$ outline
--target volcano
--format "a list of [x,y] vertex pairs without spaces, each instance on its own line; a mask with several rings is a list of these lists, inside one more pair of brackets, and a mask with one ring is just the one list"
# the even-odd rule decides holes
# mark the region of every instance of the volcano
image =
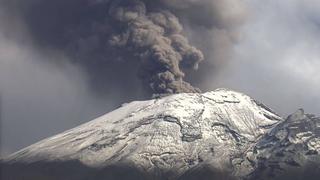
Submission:
[[217,90],[205,93],[182,93],[145,101],[136,101],[128,103],[109,113],[82,125],[41,141],[23,149],[1,160],[1,179],[6,180],[47,180],[86,180],[90,179],[119,180],[150,179],[154,180],[213,179],[318,179],[320,172],[320,118],[306,113],[301,108],[287,118],[283,118],[263,104],[248,96],[241,93],[226,89],[217,89]]

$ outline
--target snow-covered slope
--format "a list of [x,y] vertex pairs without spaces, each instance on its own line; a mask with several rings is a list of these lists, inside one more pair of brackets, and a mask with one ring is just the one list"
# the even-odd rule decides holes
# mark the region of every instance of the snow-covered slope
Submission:
[[[176,179],[185,175],[185,173],[203,167],[226,171],[239,178],[252,177],[256,170],[260,168],[261,156],[272,154],[273,150],[269,149],[260,150],[263,145],[269,147],[270,141],[265,135],[275,133],[285,121],[266,106],[243,94],[225,89],[217,89],[217,90],[201,94],[196,93],[186,94],[179,94],[152,100],[131,102],[99,118],[75,128],[41,141],[17,152],[2,161],[7,164],[21,163],[32,164],[40,162],[54,162],[77,161],[90,168],[102,168],[117,165],[124,165],[136,168],[142,172],[146,172],[162,179]],[[279,146],[281,140],[275,142]],[[310,142],[311,146],[318,147]]]

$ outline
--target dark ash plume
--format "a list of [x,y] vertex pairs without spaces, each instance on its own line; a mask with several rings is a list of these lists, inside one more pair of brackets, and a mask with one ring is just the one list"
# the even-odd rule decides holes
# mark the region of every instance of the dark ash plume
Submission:
[[[107,94],[115,90],[123,92],[130,96],[136,94],[149,94],[141,93],[140,83],[136,83],[138,78],[142,81],[144,89],[151,94],[166,94],[186,92],[196,92],[200,91],[189,83],[185,79],[202,87],[207,86],[201,83],[205,78],[212,75],[213,68],[219,69],[219,65],[224,63],[230,53],[229,49],[237,35],[235,28],[242,22],[245,13],[242,0],[156,0],[152,1],[144,0],[57,0],[53,1],[47,0],[31,0],[27,1],[19,0],[7,1],[15,5],[19,4],[21,16],[34,39],[36,44],[41,47],[52,48],[65,51],[73,62],[83,68],[88,73],[90,86],[95,92],[101,92]],[[201,71],[194,72],[200,64]],[[130,95],[126,89],[131,89]],[[195,48],[192,44],[195,44],[199,49]],[[205,57],[206,61],[200,63]]]
[[[204,54],[209,61],[205,62],[205,66],[210,67],[210,75],[213,67],[219,66],[225,63],[231,53],[231,47],[238,35],[236,29],[245,19],[246,10],[243,2],[236,0],[157,0],[153,1],[141,0],[97,0],[95,1],[89,1],[92,7],[105,7],[105,12],[103,20],[91,20],[92,23],[88,25],[74,28],[84,30],[89,33],[77,36],[71,41],[77,52],[91,54],[89,55],[102,53],[101,57],[109,56],[109,60],[123,62],[123,66],[127,66],[127,62],[136,63],[139,78],[143,80],[144,86],[154,94],[168,94],[186,92],[197,92],[201,91],[184,80],[186,72],[198,69],[199,64],[204,58]],[[197,43],[204,52],[199,50],[190,44],[183,27],[182,22],[192,30],[191,35],[196,35]],[[208,69],[198,72],[198,77],[188,77],[189,80],[197,81],[204,76],[208,75]],[[79,55],[80,59],[87,55]],[[97,50],[99,52],[91,52]]]
[[134,56],[137,57],[140,65],[140,76],[146,84],[147,83],[154,93],[159,94],[163,93],[168,94],[186,92],[197,92],[199,91],[183,80],[184,76],[185,76],[180,67],[197,69],[199,62],[203,60],[203,53],[189,44],[187,39],[182,34],[182,26],[176,16],[165,10],[161,10],[154,12],[148,12],[144,3],[138,0],[117,0],[112,3],[109,12],[110,16],[121,26],[125,27],[124,31],[120,33],[112,34],[108,44],[114,47],[124,49]]
[[[150,11],[144,2],[139,0],[115,0],[113,1],[104,1],[108,4],[106,9],[108,13],[105,18],[105,22],[96,23],[91,35],[85,38],[81,37],[76,37],[73,45],[77,51],[86,52],[90,51],[90,48],[95,46],[91,44],[104,44],[105,55],[112,55],[113,60],[120,60],[125,62],[134,61],[138,64],[138,75],[152,92],[154,94],[167,94],[187,92],[198,92],[201,91],[183,80],[185,75],[182,69],[197,69],[199,64],[204,58],[202,52],[189,44],[187,38],[183,36],[183,28],[177,17],[169,11],[162,8]],[[123,63],[124,67],[128,63]]]

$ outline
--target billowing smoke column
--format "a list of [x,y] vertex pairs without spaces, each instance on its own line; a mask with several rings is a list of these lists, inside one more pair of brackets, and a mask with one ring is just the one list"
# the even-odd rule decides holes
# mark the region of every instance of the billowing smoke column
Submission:
[[[114,54],[115,60],[120,58],[124,61],[136,61],[139,65],[139,76],[150,90],[155,94],[168,94],[186,92],[197,92],[201,91],[183,80],[185,75],[181,68],[197,69],[199,64],[204,58],[202,52],[189,44],[187,39],[182,34],[183,29],[177,17],[167,10],[161,8],[150,12],[143,1],[137,0],[114,0],[104,3],[110,3],[107,7],[108,15],[108,28],[103,31],[98,37],[107,36],[105,40],[107,51],[114,50],[108,54]],[[115,55],[114,52],[120,52]],[[126,57],[122,56],[126,53]]]
[[[186,36],[179,18],[183,19],[185,23],[194,28],[199,37],[205,36],[205,42],[215,37],[220,45],[213,47],[214,51],[216,57],[222,57],[219,61],[224,61],[223,55],[227,54],[228,44],[232,44],[233,32],[229,31],[235,27],[241,20],[243,16],[243,7],[241,2],[237,0],[159,0],[152,1],[141,0],[90,0],[90,4],[95,7],[104,8],[103,20],[95,21],[88,25],[82,25],[73,29],[86,29],[87,34],[72,32],[79,35],[72,40],[75,51],[80,53],[89,52],[95,56],[100,53],[102,57],[108,56],[108,61],[122,61],[124,66],[130,66],[130,63],[135,62],[138,67],[138,76],[142,80],[145,87],[153,94],[168,94],[186,92],[199,92],[200,90],[194,87],[184,80],[185,74],[185,70],[197,70],[199,63],[205,58],[202,52],[190,44]],[[206,49],[214,45],[204,42]],[[205,27],[205,30],[200,29],[197,27]],[[82,54],[79,58],[87,56]],[[97,52],[91,52],[93,48]],[[214,37],[210,34],[216,34]],[[210,31],[214,28],[214,32]]]
[[124,49],[134,56],[137,57],[140,65],[140,76],[149,86],[155,94],[168,94],[186,92],[196,92],[200,91],[183,80],[184,74],[182,71],[181,67],[197,69],[199,64],[203,59],[203,53],[189,44],[187,39],[182,34],[182,26],[179,22],[178,18],[168,11],[160,9],[160,10],[153,12],[147,12],[146,6],[143,1],[135,0],[116,0],[111,3],[109,14],[120,26],[124,27],[124,31],[116,34],[112,34],[108,43],[113,47]]
[[[88,81],[94,93],[98,92],[108,94],[116,91],[129,97],[138,94],[168,94],[186,92],[196,92],[201,91],[188,83],[185,79],[202,87],[206,86],[202,80],[208,77],[212,78],[212,72],[214,68],[221,69],[220,65],[225,63],[230,52],[231,47],[238,34],[237,27],[243,22],[245,11],[243,0],[67,0],[27,0],[17,0],[11,1],[6,1],[15,8],[19,5],[21,9],[18,14],[27,27],[32,39],[41,49],[57,50],[67,54],[69,60],[81,67],[88,75]],[[142,81],[144,89],[141,88],[138,78]],[[195,72],[199,65],[202,70]],[[148,93],[143,92],[146,89]]]

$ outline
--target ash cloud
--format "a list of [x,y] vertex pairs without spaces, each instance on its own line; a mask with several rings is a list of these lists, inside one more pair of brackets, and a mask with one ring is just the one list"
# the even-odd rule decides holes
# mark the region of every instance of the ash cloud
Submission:
[[[81,66],[88,71],[89,81],[94,91],[100,92],[100,95],[106,93],[111,86],[123,86],[119,84],[132,84],[129,89],[133,91],[144,91],[140,94],[168,94],[186,92],[200,92],[188,82],[197,85],[210,69],[217,69],[228,60],[232,45],[237,39],[237,27],[243,23],[246,13],[245,2],[234,0],[189,0],[185,1],[179,0],[170,1],[166,0],[149,1],[143,0],[71,0],[67,2],[61,0],[53,1],[43,1],[33,0],[26,2],[19,0],[15,0],[14,6],[19,5],[26,24],[38,45],[65,51],[71,58],[72,63]],[[203,72],[200,67],[207,67]],[[136,81],[139,77],[141,82]]]
[[[134,63],[138,76],[142,81],[147,90],[153,94],[168,94],[186,92],[199,92],[200,90],[194,87],[187,82],[183,80],[185,76],[183,69],[197,69],[200,63],[204,58],[202,52],[193,46],[189,44],[188,40],[183,34],[183,26],[180,24],[179,19],[166,8],[149,9],[147,4],[142,1],[136,0],[121,0],[119,1],[111,1],[97,2],[93,5],[101,7],[104,2],[106,14],[103,21],[95,21],[93,26],[88,34],[80,34],[69,41],[69,47],[75,54],[80,53],[93,51],[97,54],[96,50],[102,48],[102,52],[98,52],[102,57],[111,56],[110,61],[120,61],[123,66],[127,66],[128,62]],[[79,58],[88,56],[81,54]]]
[[160,94],[168,94],[186,92],[197,92],[199,91],[183,80],[185,75],[180,67],[197,69],[199,62],[203,60],[203,56],[202,52],[189,44],[187,39],[182,34],[182,26],[177,17],[170,12],[165,10],[160,10],[153,12],[147,12],[146,6],[142,1],[136,0],[123,0],[119,1],[113,1],[110,6],[109,13],[110,17],[116,22],[118,26],[124,28],[123,32],[116,32],[111,34],[108,43],[111,47],[109,48],[120,48],[119,52],[129,52],[129,54],[138,59],[140,68],[139,69],[139,75],[149,86],[153,93]]

